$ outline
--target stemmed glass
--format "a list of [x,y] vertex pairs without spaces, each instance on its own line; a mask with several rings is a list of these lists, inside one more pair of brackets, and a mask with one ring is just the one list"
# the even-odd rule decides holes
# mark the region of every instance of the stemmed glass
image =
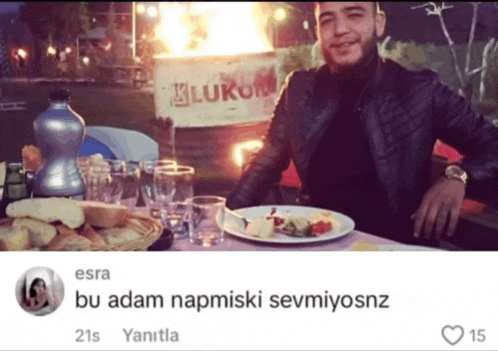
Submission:
[[162,210],[161,215],[167,227],[172,231],[176,238],[186,238],[188,235],[187,208],[186,199],[193,197],[193,185],[194,169],[193,167],[173,165],[165,167],[156,167],[154,171],[154,184],[155,200],[159,202]]
[[[172,160],[159,160],[155,161],[141,161],[141,174],[140,189],[142,197],[144,200],[147,209],[150,214],[154,217],[158,217],[156,212],[161,209],[161,202],[156,200],[154,189],[154,170],[157,168],[170,166],[177,165],[176,161]],[[164,202],[162,204],[164,207]]]
[[126,167],[126,162],[123,160],[112,160],[108,159],[106,160],[108,167],[92,167],[92,174],[97,170],[102,172],[97,178],[98,185],[103,187],[98,192],[94,192],[93,196],[103,196],[104,201],[102,202],[113,204],[119,204],[123,193],[123,178]]
[[137,202],[139,197],[140,179],[140,162],[130,161],[126,163],[126,169],[117,175],[122,179],[120,179],[123,186],[123,191],[120,200],[120,204],[128,207],[131,211],[135,211]]

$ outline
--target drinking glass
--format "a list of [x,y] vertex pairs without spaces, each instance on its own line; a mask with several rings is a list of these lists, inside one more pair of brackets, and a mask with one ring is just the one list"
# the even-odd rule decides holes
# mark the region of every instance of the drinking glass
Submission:
[[125,171],[126,169],[126,161],[124,160],[119,160],[105,159],[105,163],[106,163],[109,165],[111,174],[112,173],[121,173]]
[[194,167],[173,165],[175,166],[157,167],[154,174],[154,186],[156,198],[165,203],[166,209],[164,216],[165,225],[170,228],[176,238],[184,238],[188,237],[188,225],[187,218],[188,214],[186,200],[193,197],[193,189]]
[[159,160],[155,161],[142,161],[141,164],[140,187],[142,197],[145,203],[147,209],[149,213],[156,212],[161,209],[160,208],[161,203],[157,202],[156,204],[155,196],[153,188],[154,174],[154,169],[157,167],[163,167],[176,165],[176,161],[172,160]]
[[77,157],[77,162],[84,180],[86,189],[85,200],[92,200],[91,191],[91,168],[90,157]]
[[121,196],[123,192],[122,177],[119,172],[110,172],[108,167],[104,166],[91,166],[89,180],[87,186],[86,198],[89,200],[113,204],[120,204]]
[[131,211],[135,211],[139,195],[140,181],[140,163],[138,162],[130,161],[125,163],[125,169],[120,172],[115,172],[114,175],[116,177],[120,177],[121,182],[123,189],[120,200],[120,204],[128,207]]
[[188,218],[189,222],[189,238],[191,243],[205,247],[209,247],[217,244],[223,241],[225,209],[226,198],[214,196],[197,196],[187,200],[187,205],[189,214]]

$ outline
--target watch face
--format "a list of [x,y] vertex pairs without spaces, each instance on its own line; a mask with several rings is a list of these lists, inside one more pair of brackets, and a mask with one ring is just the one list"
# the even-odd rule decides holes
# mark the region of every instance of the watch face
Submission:
[[450,166],[448,170],[449,170],[449,173],[453,174],[451,175],[461,176],[465,173],[464,172],[460,167],[456,166]]
[[467,177],[467,173],[458,166],[456,165],[451,165],[446,168],[445,173],[446,177],[455,179],[459,179],[466,183]]

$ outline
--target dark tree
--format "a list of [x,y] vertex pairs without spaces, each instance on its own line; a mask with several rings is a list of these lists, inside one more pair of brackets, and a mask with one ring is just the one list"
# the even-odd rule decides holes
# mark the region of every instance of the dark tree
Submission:
[[24,21],[30,28],[37,41],[35,48],[35,53],[34,57],[35,63],[35,68],[39,73],[41,70],[41,58],[46,52],[45,42],[52,41],[55,43],[63,44],[74,43],[78,34],[82,33],[89,28],[89,20],[86,2],[24,2],[20,7],[20,20]]

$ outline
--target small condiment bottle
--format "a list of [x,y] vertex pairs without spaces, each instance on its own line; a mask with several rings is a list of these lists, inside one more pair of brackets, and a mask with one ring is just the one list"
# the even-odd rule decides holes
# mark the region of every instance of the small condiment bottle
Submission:
[[15,201],[31,197],[31,190],[28,181],[27,174],[22,163],[8,163],[6,169],[6,175],[2,197],[0,207],[0,217],[6,217],[6,213],[5,213],[7,205]]

